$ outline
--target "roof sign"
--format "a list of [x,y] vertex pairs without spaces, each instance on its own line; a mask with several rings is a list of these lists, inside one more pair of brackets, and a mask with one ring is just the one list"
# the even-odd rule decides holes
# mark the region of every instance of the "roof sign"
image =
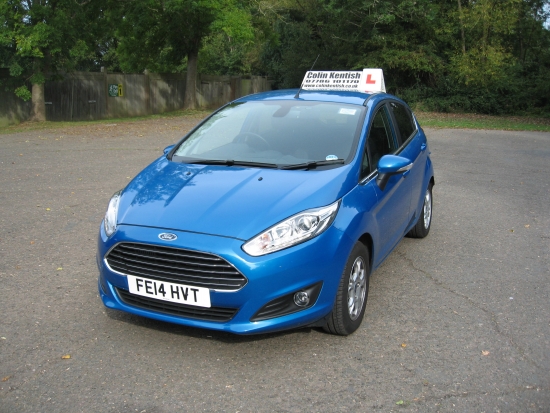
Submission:
[[302,83],[302,90],[333,90],[356,91],[369,93],[378,92],[386,92],[382,69],[365,69],[362,71],[308,71],[305,76]]

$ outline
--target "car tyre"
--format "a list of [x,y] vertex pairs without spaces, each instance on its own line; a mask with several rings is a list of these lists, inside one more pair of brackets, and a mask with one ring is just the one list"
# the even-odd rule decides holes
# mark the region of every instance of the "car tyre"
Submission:
[[407,236],[413,238],[423,238],[427,236],[430,230],[431,225],[432,221],[433,207],[433,199],[432,192],[433,184],[430,182],[424,196],[424,201],[421,214],[417,222],[413,228],[407,233]]
[[323,327],[326,332],[333,334],[346,336],[356,331],[361,324],[364,315],[368,294],[370,274],[370,268],[369,253],[364,244],[357,242],[349,256],[341,278],[332,312],[328,316],[326,323]]

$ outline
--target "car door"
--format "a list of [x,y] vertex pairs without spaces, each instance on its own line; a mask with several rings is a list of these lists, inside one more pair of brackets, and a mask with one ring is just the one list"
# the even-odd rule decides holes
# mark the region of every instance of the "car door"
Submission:
[[396,154],[412,161],[413,165],[407,177],[409,187],[410,185],[412,203],[411,206],[409,228],[416,220],[417,214],[419,213],[418,208],[420,200],[423,199],[424,192],[423,183],[428,153],[427,148],[427,143],[425,135],[417,128],[413,118],[412,113],[405,105],[397,101],[390,101],[388,105],[396,127],[396,129],[399,146]]
[[375,267],[387,256],[403,236],[409,220],[409,213],[411,197],[411,191],[406,178],[407,172],[391,176],[385,187],[382,191],[376,182],[378,160],[383,156],[389,154],[395,154],[398,148],[398,143],[389,108],[387,104],[378,105],[370,125],[363,156],[362,169],[362,184],[370,187],[364,194],[372,194],[372,190],[376,194],[377,202],[371,213],[376,221],[377,234],[373,235],[374,247],[373,263]]

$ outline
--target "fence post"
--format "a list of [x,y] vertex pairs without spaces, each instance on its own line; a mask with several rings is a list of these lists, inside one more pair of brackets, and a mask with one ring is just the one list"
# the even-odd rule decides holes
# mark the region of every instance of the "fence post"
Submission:
[[150,70],[146,69],[142,72],[145,77],[145,106],[147,115],[148,115],[152,114],[151,103],[151,87],[150,80],[149,71]]
[[109,96],[108,85],[107,74],[107,70],[105,67],[101,67],[101,71],[103,74],[104,85],[104,89],[105,101],[104,99],[105,114],[104,118],[110,118],[109,113],[108,106]]
[[73,76],[71,76],[71,92],[70,111],[70,121],[74,120],[73,119],[74,101],[74,83],[75,81]]
[[231,76],[230,79],[230,101],[232,101],[236,99],[236,78],[233,76]]

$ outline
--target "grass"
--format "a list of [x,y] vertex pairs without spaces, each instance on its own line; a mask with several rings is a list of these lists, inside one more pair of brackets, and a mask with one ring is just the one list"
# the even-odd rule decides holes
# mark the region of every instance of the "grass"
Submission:
[[522,131],[537,131],[550,132],[550,118],[543,118],[516,116],[495,116],[472,114],[449,114],[429,112],[422,112],[416,111],[415,113],[422,127],[431,128],[448,128],[471,129],[486,129],[499,130]]
[[[512,116],[493,116],[473,114],[450,114],[416,111],[415,113],[421,125],[427,128],[448,128],[471,129],[485,129],[519,131],[537,131],[550,132],[550,118],[543,118]],[[204,110],[179,110],[160,114],[127,118],[106,119],[93,121],[59,122],[26,122],[16,125],[0,127],[0,134],[6,134],[39,130],[45,130],[57,128],[131,122],[147,121],[153,119],[160,119],[184,117],[193,117],[204,118],[212,111]]]
[[63,121],[55,122],[51,121],[41,122],[23,122],[19,124],[1,127],[0,128],[0,134],[7,134],[39,130],[45,130],[59,128],[81,126],[88,126],[106,124],[134,122],[145,121],[153,119],[162,119],[184,117],[191,117],[204,118],[212,112],[208,110],[180,110],[176,111],[144,116],[121,118],[112,118],[99,120],[81,121]]

